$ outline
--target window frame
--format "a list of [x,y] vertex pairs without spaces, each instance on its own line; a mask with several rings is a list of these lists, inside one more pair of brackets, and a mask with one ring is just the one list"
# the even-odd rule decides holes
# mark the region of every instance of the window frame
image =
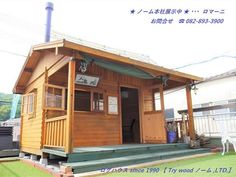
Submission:
[[[65,92],[66,88],[64,87],[51,84],[45,84],[44,87],[44,108],[48,110],[57,110],[64,111],[65,109],[65,101],[68,101],[66,100],[65,99]],[[60,89],[62,90],[61,101],[61,107],[51,107],[47,106],[47,90],[49,87],[55,89]]]
[[[162,106],[161,103],[162,105],[161,100],[162,102],[161,98],[162,100],[161,95],[160,89],[161,90],[160,88],[157,88],[152,90],[153,104],[153,111],[158,112],[162,111]],[[159,109],[156,109],[156,102],[154,102],[158,99],[155,99],[155,93],[159,93],[159,105],[160,105]]]
[[[48,110],[54,110],[65,111],[66,109],[66,101],[67,103],[66,96],[67,92],[65,91],[69,88],[65,87],[51,84],[44,84],[44,108]],[[74,91],[80,91],[89,92],[90,94],[90,107],[89,111],[83,111],[75,110],[75,108],[74,107],[74,112],[85,112],[90,113],[94,112],[99,113],[105,113],[106,103],[106,99],[105,101],[106,96],[103,90],[99,89],[86,89],[80,88],[82,89],[75,88]],[[48,87],[52,88],[61,89],[62,91],[62,106],[60,108],[48,107],[47,104],[47,89]],[[93,95],[94,93],[98,93],[103,95],[103,110],[94,110],[93,107]],[[75,103],[75,98],[74,100],[74,105]]]
[[[24,94],[23,96],[22,94],[22,99],[21,104],[22,102],[21,107],[21,115],[23,115],[23,116],[27,114],[28,106],[25,107],[25,105],[28,105],[28,94]],[[26,108],[26,112],[25,110]]]
[[[105,110],[105,97],[103,96],[105,96],[103,92],[99,91],[91,91],[91,111],[94,112],[104,112]],[[97,93],[98,95],[102,94],[103,100],[102,98],[103,102],[103,109],[101,110],[96,110],[94,104],[94,93]],[[100,107],[99,104],[98,107]],[[98,101],[99,103],[99,100]]]
[[[143,91],[144,92],[143,95],[143,99],[144,113],[158,112],[159,113],[164,112],[163,97],[163,89],[161,87],[163,86],[159,85],[161,86],[153,88],[148,88]],[[159,109],[156,110],[155,107],[155,93],[159,93],[159,98],[160,96],[159,102],[160,100],[159,105]],[[146,110],[145,105],[148,104],[148,110]]]
[[[22,95],[22,99],[21,112],[22,116],[27,116],[30,120],[30,118],[34,118],[35,117],[36,107],[36,102],[37,104],[36,100],[37,96],[36,98],[37,93],[36,89],[32,91],[32,92]],[[30,101],[30,97],[31,95],[33,99],[31,104],[29,101]],[[32,105],[32,111],[29,112],[30,108],[29,105]],[[26,98],[26,103],[25,101]]]
[[[91,106],[93,105],[91,103],[92,99],[91,90],[81,89],[75,89],[74,92],[76,91],[84,92],[88,92],[90,95],[90,100],[89,111],[75,110],[75,105],[74,108],[74,112],[92,112]],[[74,105],[75,103],[75,98],[74,100]],[[76,93],[74,93],[74,94],[75,94]]]
[[[35,94],[34,93],[32,94],[28,94],[28,98],[27,111],[28,114],[32,114],[36,111],[34,111],[35,103]],[[32,97],[32,100],[29,99]]]
[[[91,113],[95,112],[98,113],[105,113],[105,105],[106,107],[105,103],[106,105],[105,100],[105,95],[103,90],[97,89],[90,89],[92,88],[88,89],[86,89],[80,88],[82,89],[75,88],[75,91],[79,91],[88,92],[90,93],[90,107],[89,111],[85,111],[75,110],[74,108],[74,112],[78,112]],[[93,109],[93,93],[98,93],[103,95],[103,105],[104,103],[103,107],[103,110],[99,111]]]

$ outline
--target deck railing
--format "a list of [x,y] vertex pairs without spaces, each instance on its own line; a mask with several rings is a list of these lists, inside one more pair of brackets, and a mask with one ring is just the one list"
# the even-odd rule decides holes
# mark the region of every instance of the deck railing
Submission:
[[[232,113],[216,114],[210,114],[202,116],[194,116],[194,124],[196,133],[199,135],[203,134],[204,135],[208,137],[220,137],[221,135],[221,131],[220,129],[217,125],[217,120],[219,120],[223,122],[227,130],[232,136],[236,136],[236,112],[230,112]],[[176,126],[179,140],[182,137],[181,132],[181,126],[183,122],[181,118],[175,118],[173,119],[167,119],[166,121],[167,123],[171,123],[174,121],[176,124]],[[186,126],[188,129],[188,122],[186,119]]]
[[194,117],[195,129],[198,134],[203,134],[206,136],[213,137],[217,137],[221,136],[221,132],[220,131],[218,126],[217,128],[217,120],[221,120],[225,124],[226,128],[230,134],[232,134],[236,136],[236,112],[230,112],[232,113],[216,114],[211,114],[203,116],[196,116]]
[[51,147],[64,148],[66,143],[66,116],[61,116],[57,117],[51,118],[45,120],[45,142],[44,146],[49,147]]

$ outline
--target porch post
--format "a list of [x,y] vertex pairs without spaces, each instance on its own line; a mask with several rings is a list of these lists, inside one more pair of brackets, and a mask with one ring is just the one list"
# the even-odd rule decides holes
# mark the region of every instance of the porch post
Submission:
[[48,84],[48,71],[47,67],[45,67],[44,78],[44,82],[42,90],[43,90],[42,99],[43,97],[43,103],[42,118],[42,128],[41,143],[41,150],[46,143],[46,128],[45,119],[47,118],[46,114],[47,116],[47,111],[45,103],[46,103],[46,95],[45,84]]
[[192,100],[191,93],[191,89],[188,84],[187,86],[186,84],[186,93],[187,101],[187,105],[189,120],[188,124],[189,128],[189,134],[191,139],[194,140],[195,140],[195,133],[194,122],[193,115]]
[[[164,96],[164,88],[162,83],[159,88],[160,96],[161,105],[162,115],[164,116],[162,116],[164,124],[163,126],[165,126],[166,120],[165,115],[165,111]],[[165,139],[165,143],[167,143],[167,137],[166,130],[164,127],[165,134],[164,132],[163,139]]]
[[74,85],[75,77],[75,67],[76,65],[75,58],[71,58],[70,62],[69,60],[68,78],[68,85],[67,102],[67,111],[66,128],[66,141],[65,152],[67,153],[71,153],[73,148],[72,138],[73,134],[73,128],[72,126],[74,118],[74,95],[75,83]]
[[159,88],[160,95],[161,107],[163,114],[165,110],[164,103],[164,91],[162,83]]

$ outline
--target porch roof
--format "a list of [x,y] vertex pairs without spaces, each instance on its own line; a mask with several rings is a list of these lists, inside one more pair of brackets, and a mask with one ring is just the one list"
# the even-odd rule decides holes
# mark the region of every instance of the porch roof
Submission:
[[159,66],[154,63],[148,58],[142,55],[141,57],[135,54],[127,52],[123,52],[123,53],[118,50],[105,48],[101,46],[89,43],[83,42],[72,42],[64,39],[60,40],[54,41],[32,46],[32,47],[24,64],[13,90],[14,93],[23,93],[23,88],[27,83],[30,78],[32,73],[36,67],[38,62],[41,57],[43,52],[47,50],[55,52],[57,54],[59,53],[65,55],[74,56],[79,59],[83,59],[83,57],[79,54],[84,53],[88,54],[94,57],[103,59],[105,61],[125,65],[129,67],[134,67],[149,74],[154,77],[167,76],[170,78],[168,79],[174,82],[167,89],[173,88],[184,85],[190,83],[194,81],[201,81],[202,78],[192,75],[166,68]]

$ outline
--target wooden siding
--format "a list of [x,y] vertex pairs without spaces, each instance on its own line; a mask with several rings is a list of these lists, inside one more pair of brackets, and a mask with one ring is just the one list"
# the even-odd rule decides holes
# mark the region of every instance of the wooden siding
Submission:
[[120,127],[120,121],[119,116],[109,115],[105,115],[102,113],[80,113],[76,112],[75,114],[74,123],[74,134],[73,143],[74,147],[81,146],[92,146],[109,145],[113,145],[120,144],[120,135],[119,131]]
[[47,110],[47,116],[45,117],[50,118],[52,118],[61,116],[65,116],[66,115],[66,111],[64,110]]
[[40,59],[37,64],[37,66],[33,71],[31,74],[31,76],[29,80],[28,81],[27,85],[28,85],[34,81],[44,73],[45,69],[45,67],[49,69],[56,63],[61,59],[64,57],[61,55],[54,55],[56,54],[48,51],[45,51],[43,56]]
[[[109,90],[111,89],[107,87],[112,87],[110,88],[114,90],[113,91],[117,92],[118,88],[119,88],[118,85],[126,85],[132,87],[138,87],[151,85],[154,82],[151,80],[145,80],[125,75],[120,74],[106,69],[100,67],[94,64],[88,66],[88,69],[85,74],[87,75],[91,75],[100,77],[100,80],[97,87],[95,88],[99,88],[104,90],[108,89]],[[53,84],[67,87],[68,83],[67,84],[68,78],[68,65],[67,65],[61,69],[50,77],[49,80],[49,84]],[[85,87],[81,85],[76,85],[77,87],[89,89],[94,87]],[[77,62],[76,69],[80,68],[79,67],[79,62]],[[80,71],[76,70],[77,74]]]
[[[23,121],[21,129],[22,129],[21,140],[22,140],[21,145],[21,150],[30,153],[34,154],[41,155],[42,139],[43,133],[42,129],[43,125],[42,117],[43,117],[43,105],[44,100],[43,96],[44,88],[44,83],[45,79],[44,77],[45,67],[51,68],[56,62],[60,60],[62,57],[61,55],[55,56],[54,53],[49,52],[45,52],[43,57],[36,63],[33,65],[37,65],[36,67],[31,74],[31,76],[28,82],[27,87],[25,84],[25,90],[24,94],[32,92],[34,90],[36,90],[36,100],[35,111],[33,117],[29,117],[28,115],[23,115],[22,117],[22,121]],[[56,113],[57,117],[63,115],[63,111],[62,113]],[[56,114],[49,111],[49,115],[52,116],[51,114]]]
[[[108,96],[117,96],[118,98],[119,92],[119,83],[129,83],[128,78],[125,78],[119,74],[99,67],[94,65],[88,68],[88,72],[85,74],[99,76],[100,78],[99,84],[96,88],[79,85],[75,85],[77,89],[83,89],[91,91],[98,91],[103,92],[104,96],[104,112],[99,113],[97,112],[76,112],[74,119],[74,141],[73,143],[74,147],[79,146],[89,146],[112,145],[116,145],[121,144],[122,138],[120,133],[121,129],[120,110],[119,106],[119,115],[112,115],[108,114],[107,104]],[[136,82],[130,83],[138,85]]]
[[32,84],[26,89],[26,93],[28,93],[36,89],[36,97],[35,95],[36,100],[35,111],[33,117],[29,117],[26,115],[22,115],[22,117],[23,123],[21,129],[22,129],[21,140],[22,138],[21,146],[21,150],[27,152],[40,155],[41,140],[42,132],[42,113],[43,93],[43,87],[44,77],[42,76],[39,78]]
[[[145,80],[120,74],[100,67],[94,64],[90,64],[86,73],[86,75],[91,75],[98,76],[100,79],[99,83],[97,87],[90,87],[75,84],[75,89],[81,89],[89,91],[96,91],[104,93],[104,112],[83,112],[75,111],[74,116],[72,132],[72,141],[73,147],[84,146],[92,146],[111,145],[122,144],[122,131],[121,127],[122,123],[121,118],[120,91],[120,87],[130,87],[136,88],[140,91],[144,91],[144,97],[140,95],[140,110],[142,111],[140,114],[140,119],[143,124],[139,126],[143,129],[141,133],[142,137],[141,140],[147,140],[145,131],[150,132],[147,127],[148,124],[142,119],[151,119],[158,127],[158,134],[155,142],[165,142],[164,118],[158,114],[147,115],[143,113],[151,110],[152,103],[146,105],[142,100],[151,99],[151,92],[144,89],[154,84],[153,80]],[[39,67],[43,67],[43,61],[42,64],[38,63],[38,67],[36,67],[35,73],[30,80],[25,93],[27,93],[34,89],[37,89],[37,101],[35,117],[30,119],[24,116],[23,118],[22,135],[22,150],[28,152],[35,154],[39,154],[42,146],[42,129],[43,101],[44,77],[43,70],[37,69]],[[50,121],[50,119],[66,115],[66,111],[47,110],[45,124],[45,136],[44,145],[54,147],[64,147],[65,140],[67,137],[61,137],[61,133],[58,136],[58,132],[63,132],[65,135],[65,121],[63,120]],[[48,84],[54,84],[60,86],[67,87],[68,83],[68,65],[66,65],[48,78]],[[117,96],[119,101],[118,106],[118,115],[112,115],[108,114],[107,103],[108,96]],[[77,62],[76,69],[79,68],[79,62]],[[54,55],[49,54],[48,59]],[[154,116],[160,116],[154,120]],[[151,126],[155,126],[152,122]],[[49,133],[54,129],[53,133]],[[56,58],[59,60],[60,56]],[[51,63],[49,66],[54,64]],[[55,58],[54,62],[56,62]],[[78,73],[77,69],[76,73]]]
[[[77,111],[75,112],[73,128],[74,128],[72,141],[73,141],[73,147],[84,146],[114,145],[122,143],[122,137],[120,103],[119,104],[119,115],[109,115],[107,109],[107,97],[111,95],[119,97],[120,91],[121,86],[129,87],[133,87],[138,89],[144,91],[144,98],[147,102],[142,103],[140,98],[140,105],[145,112],[153,110],[153,93],[152,89],[139,89],[142,88],[148,88],[153,84],[153,80],[145,80],[124,75],[99,67],[94,64],[89,66],[86,75],[90,75],[99,76],[100,80],[97,87],[91,87],[79,85],[75,84],[75,88],[90,91],[99,91],[104,93],[104,101],[105,103],[104,112],[99,113],[97,112],[81,112]],[[157,126],[158,130],[154,136],[153,141],[147,141],[152,143],[159,142],[166,143],[165,136],[164,121],[164,117],[159,113],[154,113],[152,117],[158,117],[154,120],[153,118],[150,122],[145,124],[151,124]],[[62,86],[66,87],[68,83],[67,84],[68,72],[68,66],[64,66],[61,70],[49,77],[49,84],[53,84]],[[151,115],[147,116],[141,113],[139,118],[142,119],[142,115],[145,119],[149,119]],[[78,62],[76,68],[79,68]],[[146,129],[143,131],[148,131],[146,126]],[[54,112],[55,115],[59,113]],[[156,124],[152,124],[153,121]],[[144,137],[140,139],[146,139]],[[142,128],[142,124],[140,127]]]

